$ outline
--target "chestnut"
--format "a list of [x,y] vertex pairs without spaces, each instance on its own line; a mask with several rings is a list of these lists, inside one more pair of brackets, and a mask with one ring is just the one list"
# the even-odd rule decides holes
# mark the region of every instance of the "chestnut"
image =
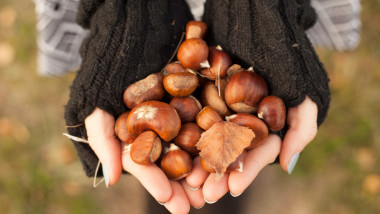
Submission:
[[240,113],[252,113],[257,111],[258,104],[262,98],[268,95],[268,88],[267,84],[263,78],[251,70],[243,70],[235,74],[234,74],[227,84],[225,90],[225,100],[228,106],[234,111]]
[[127,106],[130,109],[134,108],[137,104],[147,101],[152,100],[161,100],[165,93],[163,85],[163,75],[160,73],[154,73],[147,76],[147,77],[132,84],[125,90],[123,97],[124,102]]
[[245,69],[241,68],[241,66],[237,64],[234,64],[228,68],[227,73],[227,81],[229,81],[232,77],[235,74]]
[[236,124],[250,128],[255,134],[255,138],[252,140],[250,146],[246,149],[249,150],[255,148],[260,145],[263,141],[268,135],[268,128],[267,126],[262,120],[255,116],[247,113],[239,113],[226,117],[226,121],[232,122]]
[[130,135],[128,131],[127,124],[127,119],[130,112],[131,111],[126,111],[118,117],[115,123],[115,133],[118,138],[127,145],[132,143],[135,139],[135,138]]
[[170,105],[166,103],[158,101],[148,101],[139,104],[131,110],[127,120],[127,125],[129,134],[133,137],[138,137],[143,131],[151,130],[155,132],[159,135],[161,139],[168,142],[174,138],[178,133],[181,127],[181,122],[178,114],[174,108]]
[[281,98],[278,97],[273,95],[272,95],[265,97],[260,103],[258,107],[258,117],[264,120],[265,122],[268,126],[271,131],[278,131],[282,129],[284,127],[286,118],[286,108],[284,103]]
[[224,121],[223,120],[221,116],[220,116],[218,112],[211,107],[210,106],[206,106],[199,112],[196,118],[196,122],[199,127],[205,130],[207,130],[211,127],[216,123]]
[[146,165],[148,165],[155,162],[160,156],[162,148],[160,139],[155,132],[151,131],[148,131],[141,133],[132,144],[130,149],[130,153],[131,159],[135,162],[139,164]]
[[186,26],[186,39],[197,38],[204,39],[205,35],[207,31],[207,25],[205,22],[199,21],[189,21]]
[[206,83],[202,90],[201,95],[201,101],[204,106],[209,106],[213,108],[215,110],[222,116],[230,115],[231,113],[223,99],[222,93],[219,94],[218,88],[216,87],[214,83],[209,81],[210,82]]
[[192,168],[192,160],[190,155],[186,152],[182,150],[177,146],[175,144],[171,144],[169,150],[163,157],[161,160],[160,166],[163,171],[169,179],[173,180],[177,180],[181,179],[185,177],[191,172]]
[[194,156],[198,155],[199,152],[196,147],[196,144],[200,138],[203,131],[202,130],[197,124],[193,123],[186,123],[181,126],[181,129],[178,135],[174,138],[173,142],[179,147],[190,154],[190,155]]
[[199,70],[202,68],[207,68],[211,67],[207,59],[208,57],[208,47],[206,43],[206,42],[201,39],[197,38],[192,38],[184,41],[179,48],[177,54],[177,58],[181,63],[184,67],[191,69],[195,71]]
[[184,66],[183,67],[179,61],[175,61],[177,62],[173,62],[166,65],[164,70],[164,74],[166,75],[175,73],[179,73],[186,72],[187,70]]
[[171,100],[169,104],[174,107],[179,115],[180,118],[182,123],[187,123],[195,121],[196,117],[200,111],[201,111],[202,107],[200,103],[196,98],[192,96],[187,96],[189,97],[175,97]]
[[222,50],[221,46],[217,45],[219,46],[215,47],[210,46],[209,49],[208,60],[210,64],[211,68],[205,68],[200,71],[202,75],[211,80],[214,80],[219,78],[223,78],[227,76],[227,71],[230,66],[231,66],[232,62],[231,58],[226,52]]
[[177,97],[185,97],[190,95],[195,91],[198,86],[198,79],[196,75],[192,73],[188,72],[182,72],[180,73],[176,73],[170,74],[164,77],[163,82],[164,87],[167,92],[171,95]]

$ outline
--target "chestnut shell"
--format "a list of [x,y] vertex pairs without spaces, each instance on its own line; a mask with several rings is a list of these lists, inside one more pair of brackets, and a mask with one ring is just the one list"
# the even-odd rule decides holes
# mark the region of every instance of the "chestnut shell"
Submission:
[[127,145],[132,143],[135,139],[135,138],[130,135],[128,131],[127,123],[127,119],[130,112],[131,111],[126,111],[118,117],[115,123],[115,133],[118,138]]
[[185,97],[190,95],[195,91],[199,84],[197,76],[195,74],[188,72],[183,72],[179,73],[176,73],[170,74],[164,77],[163,80],[163,84],[166,91],[171,95],[175,97]]
[[202,130],[197,124],[193,123],[185,123],[187,124],[183,124],[179,133],[174,139],[173,141],[175,145],[176,145],[193,156],[194,156],[198,155],[199,151],[196,147],[196,144],[200,138],[203,131]]
[[160,156],[162,150],[161,141],[160,139],[155,132],[151,131],[148,131],[141,133],[132,144],[131,146],[130,153],[131,159],[136,163],[144,165],[148,165],[156,161]]
[[181,127],[181,122],[177,112],[173,107],[166,103],[158,101],[149,101],[141,103],[131,110],[130,114],[128,115],[127,124],[129,134],[133,137],[137,137],[139,135],[144,131],[151,130],[157,133],[163,140],[168,142],[174,138],[178,133]]
[[161,160],[160,166],[163,171],[169,179],[174,180],[178,180],[185,177],[191,172],[192,168],[192,160],[190,155],[173,144],[171,144],[169,151],[165,154]]
[[202,107],[200,103],[196,98],[192,96],[187,96],[189,97],[175,97],[171,100],[169,104],[175,108],[180,118],[182,123],[187,123],[195,121],[196,117],[200,111],[201,111]]
[[252,113],[257,111],[258,105],[262,98],[268,95],[268,88],[267,84],[263,78],[254,72],[249,70],[243,70],[233,75],[227,84],[225,90],[225,100],[227,104],[230,108],[236,112],[241,113]]
[[177,58],[181,63],[185,67],[196,71],[199,70],[204,67],[203,63],[207,62],[208,65],[208,63],[207,58],[208,60],[208,47],[206,43],[206,42],[201,39],[197,38],[193,38],[186,40],[183,42],[178,50],[177,54]]
[[128,86],[128,88],[124,91],[123,98],[124,102],[130,110],[131,109],[133,108],[137,105],[143,102],[153,100],[158,100],[162,99],[165,93],[165,91],[163,85],[163,75],[160,73],[155,73],[151,74],[145,78],[134,83]]
[[281,98],[278,97],[273,95],[272,95],[265,97],[260,103],[258,107],[258,117],[263,119],[268,126],[271,131],[278,131],[282,129],[284,127],[286,119],[286,108],[284,103]]
[[205,76],[207,78],[211,80],[214,80],[219,78],[223,78],[227,76],[227,72],[228,68],[232,65],[232,61],[230,56],[224,51],[222,50],[220,46],[215,47],[211,46],[210,45],[209,50],[208,60],[210,64],[210,68],[205,68],[201,70],[201,74]]

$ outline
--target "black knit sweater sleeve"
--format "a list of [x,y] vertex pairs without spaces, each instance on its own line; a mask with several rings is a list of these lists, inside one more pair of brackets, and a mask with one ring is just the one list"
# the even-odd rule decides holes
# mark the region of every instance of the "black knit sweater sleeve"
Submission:
[[[130,84],[147,76],[152,73],[160,71],[173,53],[185,29],[186,23],[193,18],[185,0],[105,0],[82,0],[79,5],[77,21],[85,28],[90,28],[90,35],[83,43],[81,48],[82,64],[71,87],[70,99],[65,108],[65,117],[69,132],[72,136],[87,138],[84,126],[76,126],[83,124],[86,117],[97,107],[106,111],[116,117],[127,110],[122,98],[123,92]],[[93,176],[98,159],[89,146],[85,144],[74,142],[76,148],[87,175]]]
[[304,31],[315,23],[316,15],[308,0],[207,0],[206,5],[204,19],[211,30],[208,38],[214,45],[218,44],[233,56],[234,60],[247,67],[253,66],[254,70],[266,79],[270,88],[270,93],[281,97],[288,108],[299,105],[307,95],[318,105],[318,126],[324,121],[328,110],[330,99],[329,81],[327,74],[314,49],[308,39]]

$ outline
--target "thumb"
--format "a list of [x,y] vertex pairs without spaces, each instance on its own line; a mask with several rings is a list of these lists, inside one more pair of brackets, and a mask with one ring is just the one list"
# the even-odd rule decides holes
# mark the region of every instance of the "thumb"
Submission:
[[105,180],[106,186],[110,185],[114,185],[119,179],[121,175],[122,170],[121,159],[121,153],[120,144],[118,140],[115,135],[114,130],[115,120],[113,116],[105,111],[96,107],[92,114],[88,116],[85,120],[85,124],[87,132],[89,144],[98,157],[102,165],[103,175]]
[[297,162],[299,155],[304,148],[313,140],[316,135],[317,131],[317,121],[318,109],[316,104],[307,96],[306,99],[299,105],[293,108],[289,108],[287,116],[287,123],[289,127],[284,139],[281,150],[280,155],[280,163],[283,169],[290,174],[293,170]]

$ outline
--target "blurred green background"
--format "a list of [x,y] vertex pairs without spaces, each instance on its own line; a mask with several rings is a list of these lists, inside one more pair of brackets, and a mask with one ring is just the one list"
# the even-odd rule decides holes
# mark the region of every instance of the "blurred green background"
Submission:
[[[73,73],[63,77],[40,77],[36,72],[36,40],[34,4],[29,0],[1,0],[0,5],[0,206],[0,213],[145,213],[144,188],[131,176],[124,176],[117,185],[107,189],[102,185],[94,190],[91,179],[86,177],[70,141],[61,134],[66,131],[63,116],[63,108],[68,99],[69,87],[74,77]],[[361,45],[353,52],[341,53],[325,50],[317,50],[331,78],[332,100],[329,116],[321,127],[315,140],[305,149],[292,175],[288,175],[276,165],[266,167],[246,192],[241,197],[247,197],[246,213],[283,213],[287,214],[324,213],[343,214],[360,213],[371,214],[380,213],[380,81],[380,12],[380,0],[367,0],[363,3],[362,18],[363,24]]]

